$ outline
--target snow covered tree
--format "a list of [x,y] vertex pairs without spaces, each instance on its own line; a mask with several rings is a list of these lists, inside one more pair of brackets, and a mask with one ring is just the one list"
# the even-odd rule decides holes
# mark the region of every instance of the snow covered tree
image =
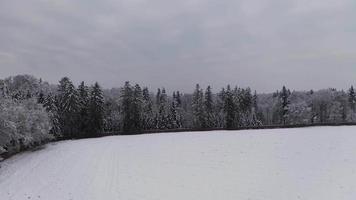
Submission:
[[49,141],[54,138],[49,132],[51,125],[49,117],[42,105],[38,104],[36,98],[27,99],[20,101],[15,101],[10,98],[1,98],[0,101],[0,160],[2,155],[11,154],[28,149],[29,148],[34,147]]
[[239,88],[235,88],[234,93],[235,97],[236,95],[237,100],[235,104],[237,105],[237,111],[239,115],[238,116],[240,123],[237,125],[242,126],[252,126],[252,99],[253,101],[252,96],[250,88],[244,89]]
[[89,89],[85,84],[83,80],[78,87],[78,94],[79,102],[78,100],[79,106],[79,114],[78,129],[80,137],[86,137],[90,130],[92,129],[89,126]]
[[168,129],[169,127],[170,122],[169,121],[169,109],[167,96],[165,88],[162,88],[162,90],[158,89],[156,97],[157,105],[157,110],[155,123],[156,125],[155,127],[158,129]]
[[262,119],[263,115],[260,111],[259,107],[258,106],[258,96],[256,91],[255,91],[253,96],[252,97],[252,101],[251,120],[250,125],[253,126],[261,126],[262,124]]
[[156,105],[159,106],[161,102],[161,89],[159,88],[157,89],[156,100]]
[[174,129],[181,128],[182,126],[182,117],[181,113],[182,111],[180,105],[181,105],[180,94],[178,90],[177,92],[173,92],[173,96],[172,101],[170,105],[169,122],[169,127],[170,129]]
[[133,125],[133,131],[136,133],[138,133],[142,131],[143,129],[142,111],[143,105],[142,107],[143,102],[143,98],[142,91],[141,87],[137,84],[134,86],[133,97],[132,105],[131,107],[132,119],[131,121]]
[[[98,136],[102,133],[104,126],[104,100],[102,90],[99,84],[97,82],[91,87],[88,106],[88,127],[89,127],[88,131],[89,137],[94,137]],[[83,83],[82,86],[84,85]]]
[[224,93],[224,105],[225,121],[225,128],[229,129],[234,128],[235,128],[238,120],[235,118],[237,117],[236,112],[236,105],[234,99],[233,91],[231,89],[230,85],[228,85]]
[[132,110],[131,105],[133,101],[133,89],[130,83],[127,81],[124,86],[121,93],[121,103],[122,119],[123,131],[129,133],[135,130],[135,128],[132,122],[132,118],[133,118],[131,111]]
[[9,96],[9,92],[6,82],[4,80],[0,80],[0,98],[7,98]]
[[153,104],[149,91],[147,87],[145,87],[142,91],[143,98],[142,107],[142,115],[143,125],[142,125],[143,130],[149,130],[154,128],[154,117],[153,108]]
[[224,108],[225,96],[225,88],[221,88],[223,89],[217,94],[217,97],[215,107],[215,113],[216,127],[222,128],[225,127],[225,112]]
[[282,121],[283,125],[286,125],[287,123],[288,118],[289,106],[290,102],[289,101],[290,91],[286,89],[286,88],[284,85],[280,94],[281,104],[281,113]]
[[206,118],[206,126],[207,128],[211,128],[215,127],[215,115],[214,110],[215,110],[214,106],[213,95],[211,90],[211,86],[208,86],[206,89],[204,97],[205,98],[204,101],[205,110]]
[[65,77],[60,80],[60,83],[58,87],[58,113],[60,117],[59,120],[60,127],[62,134],[65,139],[78,137],[78,128],[79,130],[78,123],[80,106],[79,101],[78,93],[75,87],[69,78]]
[[170,107],[169,120],[168,119],[169,123],[169,127],[170,129],[174,129],[179,128],[180,124],[179,123],[179,118],[177,109],[177,105],[175,101],[173,100],[171,103]]
[[351,86],[348,93],[348,99],[349,105],[351,109],[350,111],[351,111],[350,117],[352,122],[353,120],[354,122],[354,118],[356,106],[356,95],[354,89],[354,88],[355,87]]
[[195,90],[193,94],[192,104],[193,118],[193,123],[195,128],[207,128],[206,117],[206,115],[204,105],[204,97],[203,90],[201,89],[199,84],[196,84],[196,86]]
[[177,105],[177,107],[181,107],[182,106],[181,93],[178,91],[177,90],[175,97],[174,98]]
[[51,120],[52,125],[50,130],[50,134],[54,135],[56,138],[60,138],[61,136],[61,128],[59,123],[60,117],[58,111],[57,103],[56,98],[52,93],[49,93],[44,100],[43,105],[45,109],[48,113]]
[[37,101],[39,104],[43,104],[45,99],[45,98],[44,94],[41,90],[37,97]]
[[107,132],[117,132],[121,130],[121,121],[122,123],[121,117],[121,113],[119,100],[115,98],[106,96],[104,99],[105,99],[104,106],[104,131]]

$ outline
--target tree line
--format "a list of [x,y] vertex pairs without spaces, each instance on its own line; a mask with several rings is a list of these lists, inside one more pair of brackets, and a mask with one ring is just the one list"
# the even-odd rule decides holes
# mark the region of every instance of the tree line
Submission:
[[325,123],[356,122],[356,95],[352,85],[347,91],[332,89],[333,88],[315,91],[292,91],[283,85],[281,90],[268,94],[259,94],[251,89],[228,85],[214,94],[212,87],[208,86],[204,88],[197,83],[192,93],[185,93],[175,90],[169,95],[165,88],[159,88],[153,92],[146,87],[127,82],[120,88],[102,89],[98,83],[89,86],[82,82],[77,86],[67,77],[62,78],[57,85],[53,85],[29,75],[20,75],[0,80],[0,154],[14,149],[18,150],[37,145],[50,140],[95,137],[108,133],[134,134],[146,131],[179,129],[206,130],[217,128],[226,129],[232,129],[244,127],[258,127],[264,125],[283,125]]

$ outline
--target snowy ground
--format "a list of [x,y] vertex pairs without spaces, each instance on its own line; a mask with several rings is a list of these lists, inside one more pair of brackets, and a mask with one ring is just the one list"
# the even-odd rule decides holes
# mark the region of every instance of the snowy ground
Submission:
[[0,200],[42,199],[47,200],[208,200],[296,200],[300,199],[313,200],[356,200],[356,127],[320,127],[313,128],[266,130],[202,132],[194,133],[177,133],[131,136],[117,136],[93,139],[60,142],[48,145],[45,149],[16,156],[0,164]]

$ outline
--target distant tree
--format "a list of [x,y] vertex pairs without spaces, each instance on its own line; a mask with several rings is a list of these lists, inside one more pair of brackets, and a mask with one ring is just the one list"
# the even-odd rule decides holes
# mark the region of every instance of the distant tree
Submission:
[[133,115],[131,112],[132,108],[131,109],[132,106],[131,105],[133,101],[133,89],[130,83],[127,81],[124,86],[121,92],[121,104],[122,118],[122,122],[123,128],[122,128],[124,132],[129,133],[135,130],[134,124],[132,123]]
[[45,96],[43,92],[41,90],[37,97],[37,101],[39,104],[43,104],[45,99]]
[[157,106],[160,105],[161,101],[161,89],[159,88],[157,89],[156,100],[156,104]]
[[102,133],[104,126],[104,100],[102,90],[99,84],[96,82],[92,87],[90,93],[88,109],[88,125],[89,129],[88,131],[89,135],[87,136],[92,137],[98,136]]
[[204,98],[203,91],[200,87],[199,84],[196,84],[196,86],[195,90],[193,94],[192,106],[193,116],[194,117],[193,119],[194,127],[197,128],[207,128],[206,117],[206,115],[204,105]]
[[240,89],[235,88],[234,93],[237,98],[237,103],[236,101],[238,117],[240,120],[240,126],[252,126],[253,121],[252,117],[252,113],[253,99],[250,88],[244,89],[238,88]]
[[215,110],[214,106],[213,95],[211,90],[211,86],[208,86],[206,89],[204,97],[205,97],[204,102],[206,118],[206,126],[207,128],[211,128],[215,127]]
[[353,119],[354,117],[356,106],[356,95],[354,89],[354,88],[355,87],[351,86],[348,93],[348,97],[349,105],[351,109],[351,121],[355,120]]
[[0,97],[5,98],[7,98],[9,95],[9,90],[7,85],[5,81],[4,80],[0,80]]
[[290,93],[289,89],[288,91],[284,85],[280,94],[281,104],[281,113],[283,125],[286,125],[287,123],[289,108],[289,103],[290,105],[289,99]]
[[258,96],[256,91],[255,91],[253,96],[252,99],[252,117],[251,126],[261,126],[262,124],[263,119],[263,115],[259,108],[258,103]]
[[74,138],[78,137],[78,116],[80,108],[79,104],[79,100],[78,93],[75,87],[69,78],[65,77],[60,80],[60,83],[58,87],[58,112],[60,117],[59,120],[60,128],[64,138],[68,139],[69,138]]
[[56,97],[51,93],[49,93],[44,100],[43,105],[45,109],[49,114],[49,115],[51,122],[52,125],[50,130],[50,134],[54,135],[56,138],[60,138],[62,136],[60,122],[59,124],[60,120],[59,112],[58,110]]
[[230,85],[228,85],[224,93],[224,104],[225,122],[225,128],[231,129],[236,127],[236,107],[234,99],[234,96],[232,91]]
[[[92,129],[91,128],[89,122],[89,89],[85,84],[83,80],[78,87],[78,94],[79,102],[78,100],[79,106],[79,114],[78,129],[80,136],[78,137],[86,137]],[[94,135],[89,135],[92,136]]]
[[177,107],[181,107],[182,106],[181,93],[178,91],[177,91],[174,99],[175,99],[177,106]]
[[225,88],[222,88],[220,92],[217,95],[215,107],[215,119],[216,127],[221,128],[225,127],[225,109],[224,111],[225,105],[224,107],[225,99]]
[[142,90],[143,96],[143,116],[143,129],[145,130],[149,130],[154,128],[154,121],[153,104],[152,99],[151,99],[149,91],[147,87],[146,87]]
[[180,127],[179,121],[179,117],[177,109],[177,104],[174,99],[173,97],[173,101],[172,101],[170,106],[169,121],[169,128],[171,129],[175,129]]
[[137,83],[134,87],[132,104],[131,109],[132,117],[133,131],[136,133],[141,132],[143,128],[142,112],[143,104],[143,99],[142,90],[141,88]]
[[157,102],[157,111],[155,119],[155,127],[158,129],[168,129],[169,127],[170,122],[169,121],[169,109],[167,96],[165,88],[162,88],[162,90],[158,89],[157,96],[156,94]]
[[121,124],[122,120],[121,119],[121,106],[118,99],[115,98],[117,97],[108,97],[108,95],[105,99],[104,106],[104,131],[107,132],[117,132],[121,130]]

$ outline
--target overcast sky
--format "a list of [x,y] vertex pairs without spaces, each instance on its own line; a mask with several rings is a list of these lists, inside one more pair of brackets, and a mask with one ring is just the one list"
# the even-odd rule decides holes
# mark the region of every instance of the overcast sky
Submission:
[[285,83],[289,88],[298,90],[334,87],[342,89],[356,83],[356,1],[349,0],[125,0],[0,0],[0,78],[17,74],[32,74],[55,84],[63,76],[68,76],[76,83],[82,80],[91,83],[96,80],[106,88],[121,86],[126,79],[154,88],[164,86],[169,89],[192,91],[196,82],[204,86],[211,84],[216,90],[228,83],[244,87],[248,86],[261,92],[269,92],[281,88]]

